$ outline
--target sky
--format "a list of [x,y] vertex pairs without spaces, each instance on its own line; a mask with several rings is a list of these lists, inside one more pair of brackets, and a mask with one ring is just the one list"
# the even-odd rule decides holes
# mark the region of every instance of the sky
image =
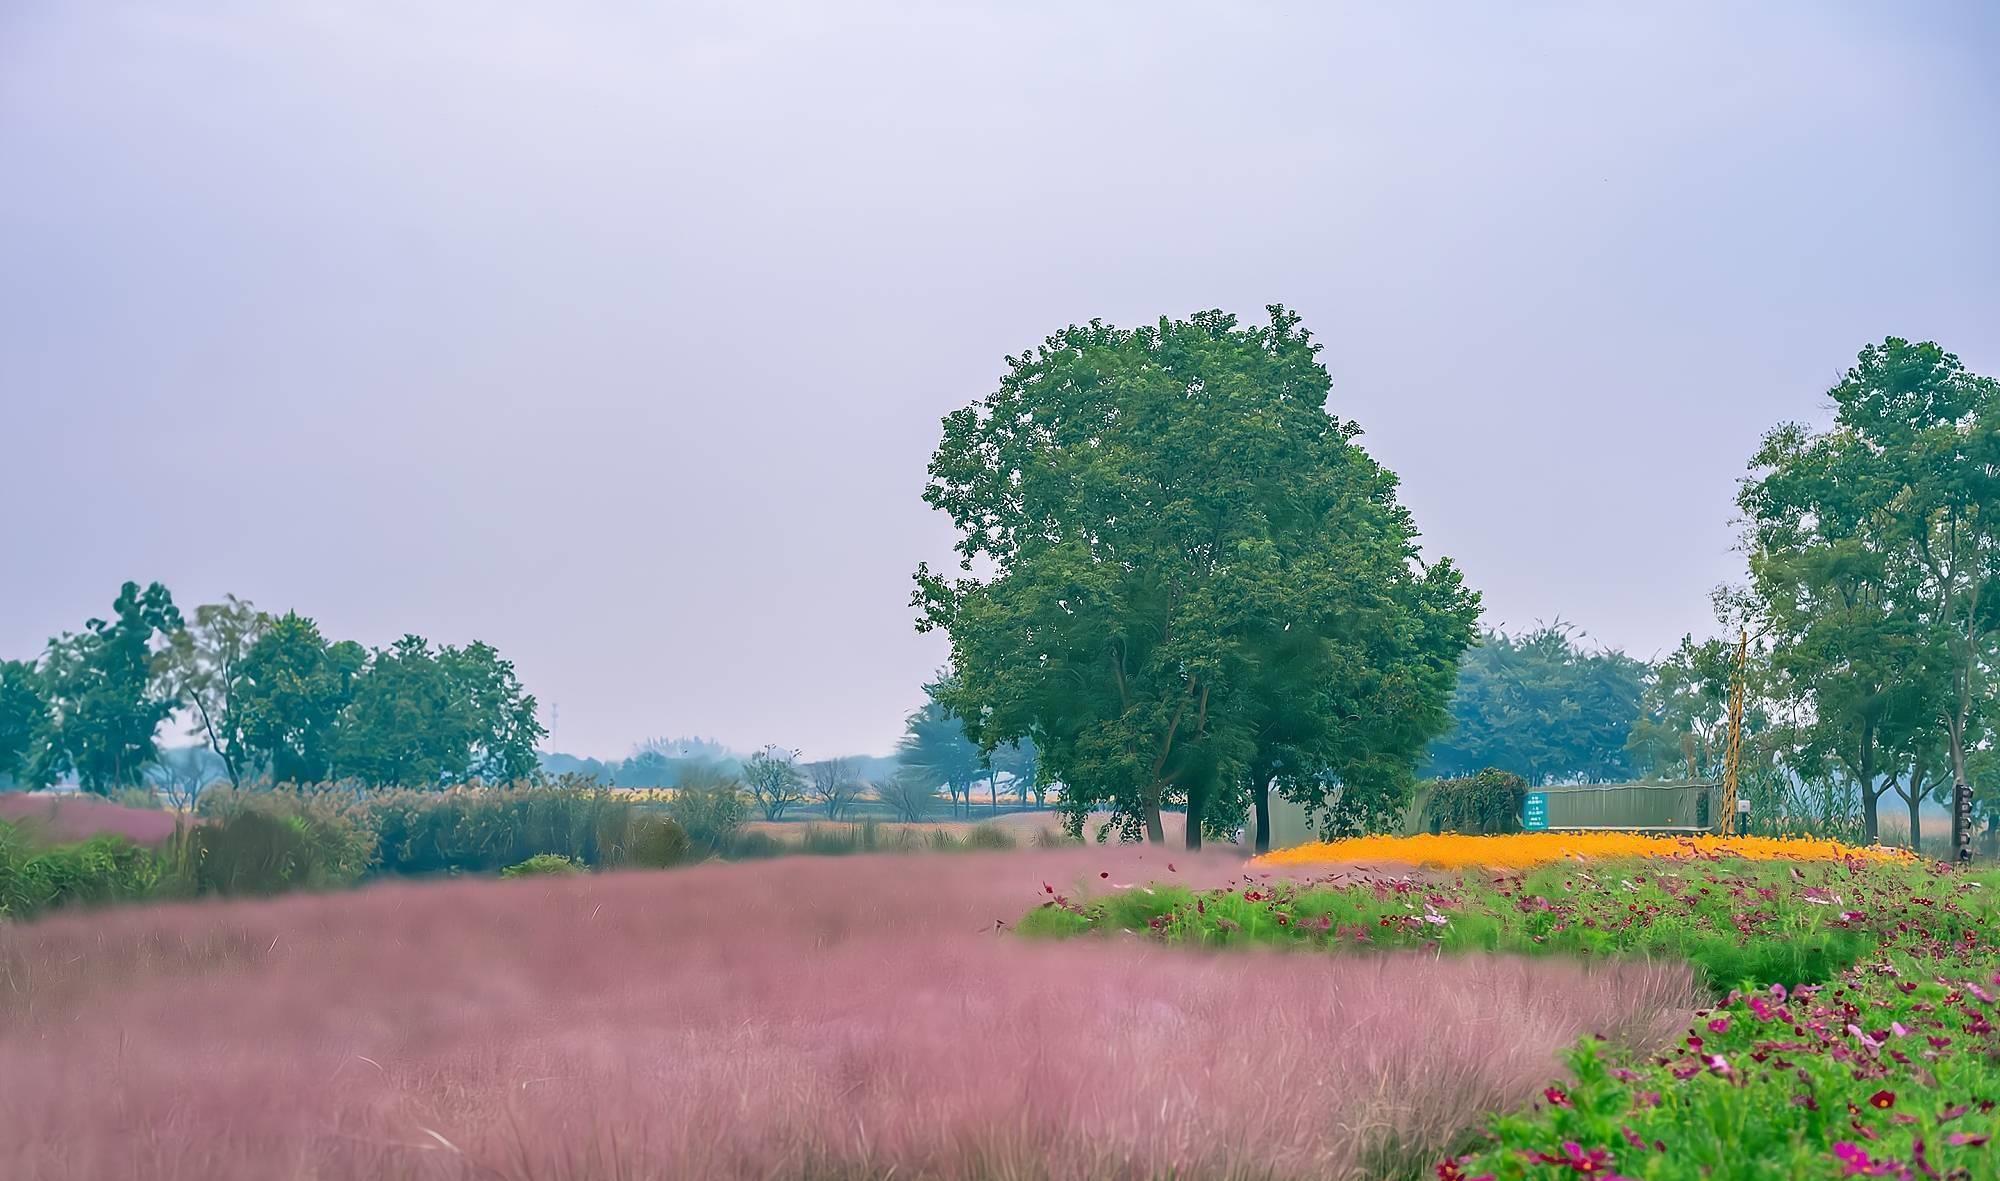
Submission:
[[815,755],[889,749],[947,647],[912,630],[911,571],[949,559],[949,525],[919,499],[942,416],[994,389],[1004,361],[1069,323],[1290,305],[1324,343],[1336,410],[1399,477],[1429,554],[1456,558],[1496,627],[1570,620],[1597,642],[1649,658],[1712,626],[1707,592],[1741,574],[1732,496],[1760,433],[1783,419],[1826,420],[1825,392],[1863,344],[1889,335],[1938,340],[1982,373],[2000,369],[2000,9],[1981,3],[1552,4],[794,3],[9,1],[0,18],[0,655],[20,658],[108,607],[122,580],[164,580],[184,607],[232,593],[375,646],[404,634],[496,644],[540,699],[552,749],[615,757],[649,736],[708,734],[742,750],[773,741]]

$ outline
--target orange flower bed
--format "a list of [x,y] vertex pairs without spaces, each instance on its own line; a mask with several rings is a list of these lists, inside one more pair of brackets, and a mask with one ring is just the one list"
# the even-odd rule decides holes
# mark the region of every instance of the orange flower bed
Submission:
[[1476,867],[1517,869],[1569,860],[1613,860],[1734,856],[1752,860],[1838,861],[1856,857],[1889,861],[1913,859],[1909,851],[1878,846],[1860,847],[1820,838],[1695,835],[1655,836],[1629,832],[1537,832],[1501,835],[1464,835],[1368,836],[1307,844],[1268,853],[1254,859],[1260,865],[1381,862],[1454,869]]

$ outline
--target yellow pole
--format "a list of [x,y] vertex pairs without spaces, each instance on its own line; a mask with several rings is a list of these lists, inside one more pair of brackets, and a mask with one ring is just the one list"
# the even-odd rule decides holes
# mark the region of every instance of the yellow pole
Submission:
[[1721,831],[1725,836],[1734,834],[1736,826],[1742,722],[1744,706],[1748,637],[1746,628],[1740,632],[1729,704],[1722,805]]

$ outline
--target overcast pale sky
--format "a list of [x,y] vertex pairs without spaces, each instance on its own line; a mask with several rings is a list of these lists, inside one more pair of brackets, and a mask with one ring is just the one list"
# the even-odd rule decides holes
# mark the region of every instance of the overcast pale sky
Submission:
[[0,655],[21,657],[107,607],[122,579],[165,580],[185,606],[230,593],[316,616],[331,634],[382,645],[404,632],[497,644],[540,696],[558,749],[617,756],[646,735],[701,732],[745,749],[771,740],[817,752],[888,749],[945,646],[911,630],[910,571],[947,555],[949,533],[919,499],[940,416],[992,389],[1003,359],[1069,322],[1291,304],[1324,341],[1338,410],[1401,478],[1430,552],[1458,558],[1496,625],[1561,617],[1643,657],[1708,626],[1707,589],[1734,575],[1732,488],[1761,429],[1785,417],[1823,418],[1823,392],[1863,343],[1890,334],[1937,339],[1985,373],[2000,369],[2000,8],[1984,3],[1371,4],[400,3],[7,0],[0,31]]

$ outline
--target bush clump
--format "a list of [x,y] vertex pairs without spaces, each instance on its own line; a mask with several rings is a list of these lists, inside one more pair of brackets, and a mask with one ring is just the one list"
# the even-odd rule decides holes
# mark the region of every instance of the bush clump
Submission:
[[739,783],[714,768],[698,767],[685,772],[668,805],[668,814],[684,831],[697,851],[705,857],[730,852],[746,815],[745,799]]
[[677,865],[688,859],[692,846],[688,833],[671,817],[641,814],[632,818],[615,861],[620,864],[637,868],[662,869]]
[[612,792],[592,786],[561,785],[550,787],[455,788],[442,791],[401,790],[372,794],[366,803],[379,837],[378,868],[383,872],[407,875],[493,872],[546,852],[591,865],[605,862],[627,831],[632,808]]
[[213,792],[203,798],[204,821],[187,834],[183,865],[189,886],[197,893],[267,895],[294,889],[322,889],[359,882],[374,863],[379,842],[367,811],[350,793],[336,789],[321,790]]
[[48,910],[66,906],[141,899],[158,892],[166,878],[160,856],[116,835],[101,835],[78,843],[42,848],[34,847],[10,825],[0,824],[0,919],[22,920]]
[[543,853],[535,855],[517,864],[501,869],[500,876],[504,879],[543,876],[568,876],[584,872],[584,867],[564,855]]

